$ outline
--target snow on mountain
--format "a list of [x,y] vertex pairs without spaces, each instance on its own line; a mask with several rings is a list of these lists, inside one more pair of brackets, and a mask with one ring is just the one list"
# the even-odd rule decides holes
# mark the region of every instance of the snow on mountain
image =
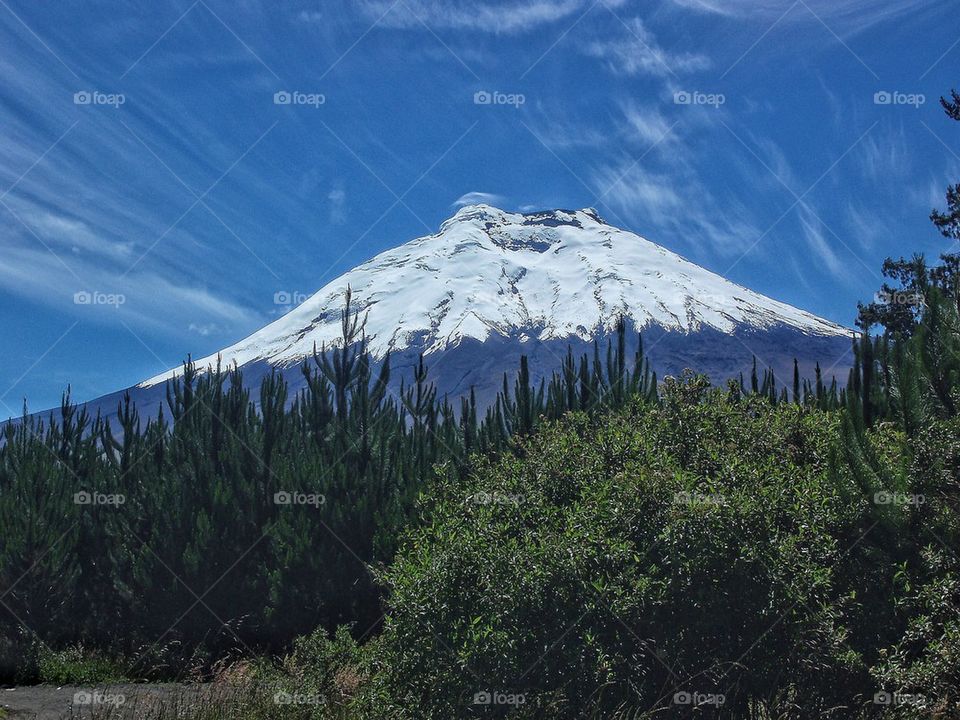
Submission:
[[[556,210],[530,214],[509,213],[487,205],[464,206],[436,232],[382,253],[332,281],[292,311],[234,345],[196,362],[200,369],[216,364],[218,353],[224,366],[258,363],[283,368],[297,365],[317,348],[334,345],[340,337],[340,315],[347,286],[352,289],[355,307],[368,317],[365,328],[371,352],[378,358],[390,351],[423,351],[427,356],[467,343],[512,340],[521,342],[586,341],[610,331],[622,315],[636,328],[681,337],[790,332],[793,338],[825,346],[850,337],[848,329],[728,281],[635,234],[606,224],[592,208],[576,211]],[[178,374],[179,367],[147,380],[138,387],[152,387]]]

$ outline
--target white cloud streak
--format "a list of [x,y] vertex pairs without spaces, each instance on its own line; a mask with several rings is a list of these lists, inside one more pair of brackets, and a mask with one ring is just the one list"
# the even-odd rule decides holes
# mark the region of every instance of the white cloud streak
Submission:
[[850,263],[841,259],[830,242],[826,239],[823,224],[805,205],[801,204],[797,208],[801,230],[815,262],[815,267],[826,270],[839,281],[848,281],[850,274]]
[[690,53],[673,53],[659,46],[656,38],[640,18],[633,18],[624,22],[623,32],[613,36],[595,40],[586,44],[581,50],[585,55],[602,60],[611,72],[628,76],[645,75],[657,77],[678,76],[682,74],[706,69],[710,67],[710,60],[704,56]]
[[756,19],[762,23],[774,21],[790,9],[783,21],[787,22],[828,23],[831,30],[844,35],[851,35],[865,31],[879,23],[926,11],[939,11],[937,4],[922,0],[807,0],[798,4],[795,0],[671,0],[676,6],[692,10],[737,19]]
[[[495,34],[519,34],[572,17],[588,8],[590,3],[585,0],[529,0],[506,2],[465,2],[461,0],[405,0],[397,4],[392,0],[362,0],[359,5],[364,14],[372,20],[379,20],[379,25],[385,27],[410,28],[422,28],[422,23],[433,29],[447,29],[473,31]],[[624,0],[608,0],[607,4],[613,6],[621,5]]]
[[[262,320],[257,314],[237,304],[230,298],[202,286],[178,283],[152,272],[120,277],[94,258],[66,257],[68,269],[46,250],[34,247],[5,247],[3,253],[8,262],[0,263],[0,284],[7,291],[82,320],[112,325],[121,320],[129,326],[162,333],[174,338],[181,336],[186,325],[185,318],[204,318],[206,324],[223,323],[229,326],[254,326]],[[78,304],[73,297],[77,293],[98,293],[124,297],[121,305]],[[157,298],[163,298],[164,313],[156,313]]]

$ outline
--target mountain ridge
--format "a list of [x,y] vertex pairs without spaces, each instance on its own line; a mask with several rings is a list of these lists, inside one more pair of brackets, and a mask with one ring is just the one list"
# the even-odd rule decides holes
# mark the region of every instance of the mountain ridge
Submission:
[[[482,344],[494,337],[516,340],[518,344],[562,340],[589,340],[609,333],[621,316],[642,332],[657,328],[690,336],[708,329],[731,335],[738,331],[767,331],[788,328],[810,338],[849,338],[849,329],[731,282],[634,233],[607,224],[593,208],[514,213],[483,204],[465,206],[441,224],[438,231],[384,251],[323,286],[296,308],[235,344],[195,362],[201,371],[221,360],[224,366],[264,363],[281,368],[297,366],[317,349],[336,345],[340,335],[340,314],[347,286],[352,290],[354,305],[365,318],[368,347],[375,359],[400,351],[421,351],[428,357],[474,339]],[[146,388],[165,382],[181,371],[175,368],[141,382],[137,387]]]

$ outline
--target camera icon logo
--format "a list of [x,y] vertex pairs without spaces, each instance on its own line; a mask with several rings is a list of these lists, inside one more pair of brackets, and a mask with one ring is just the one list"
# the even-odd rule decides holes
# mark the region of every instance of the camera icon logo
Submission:
[[690,92],[686,91],[678,91],[674,93],[674,104],[681,105],[690,105],[692,102],[692,96]]
[[92,504],[93,500],[93,496],[89,492],[85,491],[81,491],[74,494],[73,499],[75,505],[88,505]]
[[81,691],[77,691],[73,696],[73,705],[91,705],[93,702],[93,693],[83,690]]
[[892,103],[893,97],[891,93],[887,91],[879,91],[874,94],[874,103],[878,105],[888,105]]
[[285,291],[279,291],[274,294],[274,303],[278,305],[288,305],[292,303],[293,300],[290,292]]
[[473,701],[473,705],[490,705],[492,702],[492,697],[490,692],[486,691],[483,691],[475,693]]
[[483,90],[474,93],[474,104],[481,105],[488,105],[492,103],[493,99],[492,95],[490,92]]
[[275,105],[289,105],[292,101],[292,97],[290,93],[286,91],[279,91],[274,93],[273,100]]
[[692,697],[691,693],[684,691],[675,693],[673,700],[674,703],[680,705],[689,705],[692,701]]
[[274,494],[274,504],[279,505],[291,505],[293,502],[293,496],[291,492],[285,491],[281,491]]
[[81,91],[74,93],[73,98],[74,104],[81,105],[87,105],[91,104],[92,100],[92,94],[87,91]]
[[873,700],[874,704],[883,705],[887,706],[891,705],[893,701],[893,697],[891,693],[882,691],[875,694]]
[[73,294],[73,300],[74,304],[81,305],[88,305],[92,303],[92,294],[87,291],[79,291]]

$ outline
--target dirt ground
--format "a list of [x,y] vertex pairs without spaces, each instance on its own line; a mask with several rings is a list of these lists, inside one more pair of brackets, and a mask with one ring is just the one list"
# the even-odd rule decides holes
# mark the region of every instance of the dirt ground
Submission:
[[128,684],[94,687],[65,686],[59,687],[44,685],[8,688],[0,688],[0,717],[4,720],[84,720],[94,717],[94,712],[102,716],[104,707],[115,706],[118,711],[108,713],[111,718],[137,718],[139,710],[162,701],[187,700],[192,696],[199,696],[204,690],[203,686],[172,684]]

